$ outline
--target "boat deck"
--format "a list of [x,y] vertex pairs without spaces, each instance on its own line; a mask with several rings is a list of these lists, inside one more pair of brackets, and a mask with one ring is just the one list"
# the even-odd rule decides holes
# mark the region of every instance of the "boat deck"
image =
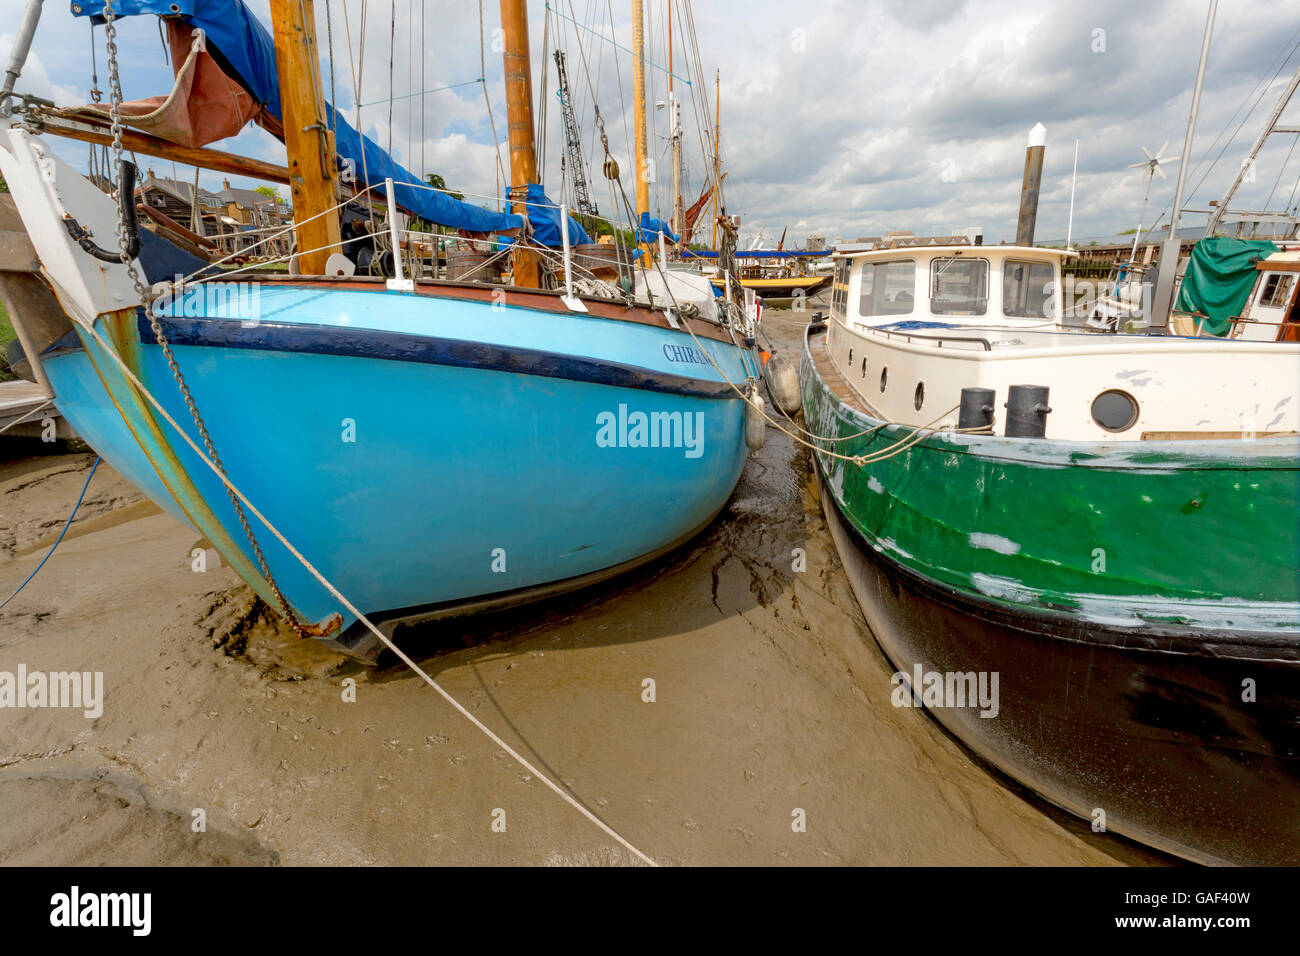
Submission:
[[[1146,352],[1198,351],[1234,348],[1255,351],[1262,345],[1271,351],[1276,350],[1279,343],[1235,339],[1155,334],[1146,335],[1102,333],[1053,325],[1042,328],[956,322],[940,322],[911,319],[882,324],[871,324],[853,319],[849,325],[856,333],[879,335],[915,346],[987,353],[1042,351],[1063,352],[1093,352],[1119,349]],[[1300,356],[1300,346],[1293,350]]]
[[841,402],[848,405],[861,413],[877,419],[883,419],[883,415],[868,403],[862,397],[839,371],[831,360],[826,347],[828,336],[826,330],[807,333],[807,345],[810,356],[821,378]]

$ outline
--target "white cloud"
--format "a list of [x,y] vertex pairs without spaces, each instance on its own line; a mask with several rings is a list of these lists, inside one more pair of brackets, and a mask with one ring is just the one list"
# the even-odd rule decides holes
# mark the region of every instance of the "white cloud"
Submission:
[[[1075,236],[1106,235],[1135,225],[1143,194],[1126,166],[1167,138],[1180,153],[1205,10],[1196,0],[1107,0],[1067,5],[1018,0],[942,3],[937,0],[833,0],[815,5],[775,0],[713,0],[693,5],[703,73],[677,92],[690,96],[685,113],[688,203],[705,180],[711,144],[701,144],[696,115],[713,116],[713,69],[721,68],[723,149],[728,209],[775,237],[788,224],[794,241],[810,231],[850,237],[899,228],[938,233],[978,224],[993,241],[1013,234],[1026,131],[1037,121],[1048,126],[1048,150],[1039,220],[1039,237],[1064,236],[1074,139],[1081,141]],[[363,129],[383,145],[389,143],[389,83],[395,96],[485,78],[500,141],[507,135],[501,55],[491,48],[499,16],[496,3],[484,2],[485,64],[480,68],[478,4],[400,0],[368,3],[361,90]],[[598,105],[630,195],[631,108],[630,20],[627,6],[553,1],[551,48],[558,28],[569,53],[569,70],[596,201],[610,211],[592,105]],[[421,120],[418,97],[393,101],[391,139],[397,157],[469,193],[496,194],[498,178],[482,84],[426,93]],[[1206,156],[1220,131],[1235,129],[1253,86],[1272,77],[1287,38],[1300,24],[1292,0],[1220,5],[1192,165]],[[21,87],[66,102],[80,101],[89,87],[87,23],[49,7]],[[318,40],[334,47],[334,83],[341,110],[355,119],[354,70],[360,62],[361,0],[338,1],[318,3]],[[150,18],[131,18],[121,26],[127,97],[163,92],[170,77]],[[542,4],[531,4],[535,102],[547,116],[542,150],[547,189],[556,192],[562,144],[553,62],[543,55]],[[1188,205],[1200,208],[1222,191],[1299,57],[1293,56],[1209,176],[1193,175]],[[1256,182],[1243,188],[1241,204],[1262,204],[1275,183],[1273,206],[1285,202],[1300,171],[1300,155],[1283,171],[1289,143],[1278,140],[1259,159]],[[651,101],[666,98],[664,3],[647,2]],[[660,212],[669,212],[664,113],[652,111],[652,150],[661,168],[652,196]],[[281,148],[258,130],[225,145],[271,160]],[[1155,184],[1148,222],[1172,199],[1173,178]],[[250,8],[268,24],[267,0],[251,0]],[[1097,30],[1105,30],[1105,52],[1095,52]],[[398,20],[390,51],[390,11]],[[673,68],[685,75],[679,46]],[[107,86],[101,48],[100,86]]]
[[[58,103],[78,102],[88,97],[75,83],[57,83],[52,81],[39,55],[34,51],[29,54],[21,76],[21,82],[16,86],[16,91],[33,95]],[[15,39],[14,35],[7,33],[0,33],[0,64],[7,66],[11,58]]]

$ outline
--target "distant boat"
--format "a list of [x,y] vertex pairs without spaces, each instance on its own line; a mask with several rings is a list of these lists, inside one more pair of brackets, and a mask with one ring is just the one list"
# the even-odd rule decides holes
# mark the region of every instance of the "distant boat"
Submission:
[[1101,334],[1064,326],[1060,287],[1062,252],[1042,248],[949,246],[883,250],[837,256],[830,319],[808,329],[802,363],[803,403],[827,519],[870,630],[895,666],[894,704],[922,706],[983,759],[1092,825],[1204,863],[1300,864],[1300,379],[1300,343],[1276,340],[1278,324],[1261,340]]
[[[533,129],[528,97],[510,96],[516,214],[498,213],[434,194],[326,107],[310,78],[281,104],[275,78],[293,30],[312,32],[312,3],[274,3],[275,40],[241,3],[197,0],[180,16],[163,0],[140,0],[129,11],[159,14],[187,42],[193,30],[202,74],[246,93],[264,125],[286,131],[292,161],[296,130],[313,137],[328,112],[341,155],[381,190],[389,177],[393,251],[402,248],[395,230],[395,202],[421,218],[472,234],[520,232],[527,208],[534,239],[513,247],[513,286],[407,278],[389,256],[389,276],[353,274],[317,247],[306,228],[336,217],[337,176],[311,152],[295,168],[299,275],[241,275],[242,283],[197,282],[162,295],[149,316],[112,241],[121,223],[146,284],[172,279],[176,250],[134,223],[132,166],[125,162],[121,208],[53,153],[43,137],[16,126],[2,133],[0,162],[49,288],[15,318],[30,348],[16,360],[52,392],[59,410],[89,444],[156,503],[203,534],[249,585],[302,632],[369,663],[383,645],[247,508],[235,505],[226,487],[129,378],[132,374],[269,520],[351,603],[390,636],[397,624],[505,606],[593,583],[665,553],[702,530],[728,501],[746,459],[745,404],[735,387],[751,388],[758,376],[744,317],[709,300],[683,311],[662,297],[656,306],[610,297],[536,288],[541,245],[568,261],[570,236],[585,242],[578,225],[526,186],[536,176],[530,136],[516,141],[515,128]],[[526,80],[528,41],[523,0],[502,0],[508,82]],[[364,241],[373,253],[385,237],[361,231],[334,247]],[[88,0],[73,7],[79,15],[102,16],[103,3]],[[184,162],[230,161],[195,148]],[[176,356],[171,368],[158,329]]]
[[775,276],[771,275],[741,276],[739,282],[743,288],[752,289],[761,297],[767,299],[783,299],[792,298],[798,295],[811,295],[830,284],[830,275],[795,275]]
[[1281,243],[1214,237],[1196,242],[1170,321],[1172,326],[1185,335],[1218,335],[1250,341],[1300,342],[1300,243]]
[[[734,279],[742,288],[751,289],[759,296],[767,300],[788,299],[798,296],[811,296],[831,284],[831,274],[814,271],[811,266],[828,255],[826,250],[796,251],[738,249],[733,253],[736,266]],[[683,254],[685,263],[700,263],[703,274],[711,277],[715,284],[725,281],[711,261],[717,259],[717,253],[689,251]]]

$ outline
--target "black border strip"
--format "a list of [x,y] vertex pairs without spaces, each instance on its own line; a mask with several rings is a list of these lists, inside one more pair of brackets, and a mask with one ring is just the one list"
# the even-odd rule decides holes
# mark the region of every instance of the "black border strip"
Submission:
[[[479,369],[570,380],[623,388],[712,399],[737,399],[736,394],[728,383],[695,379],[636,366],[539,350],[371,329],[327,327],[261,321],[247,327],[241,320],[166,317],[161,320],[170,344],[180,346],[215,347],[355,357]],[[141,312],[137,320],[141,343],[157,344],[148,318]]]

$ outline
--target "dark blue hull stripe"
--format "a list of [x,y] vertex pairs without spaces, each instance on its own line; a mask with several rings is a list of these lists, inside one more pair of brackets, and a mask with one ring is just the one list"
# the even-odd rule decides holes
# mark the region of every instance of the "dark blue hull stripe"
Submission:
[[[161,320],[169,343],[178,346],[211,347],[343,356],[487,370],[585,382],[623,388],[707,398],[735,398],[735,393],[727,383],[690,378],[645,368],[540,350],[368,329],[326,327],[266,322],[247,327],[239,320],[166,317]],[[148,321],[141,311],[138,321],[140,340],[146,344],[158,344]]]

